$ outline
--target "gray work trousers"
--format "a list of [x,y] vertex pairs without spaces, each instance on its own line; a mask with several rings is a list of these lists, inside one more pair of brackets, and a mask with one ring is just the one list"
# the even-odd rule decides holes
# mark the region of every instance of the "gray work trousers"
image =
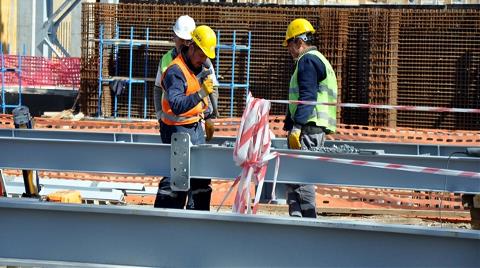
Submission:
[[[286,184],[287,192],[287,203],[289,207],[289,215],[296,217],[303,217],[316,218],[316,196],[315,185],[297,184]],[[314,126],[303,126],[300,138],[300,142],[302,146],[302,150],[309,150],[316,147],[321,147],[324,145],[325,137],[325,133],[322,128]]]

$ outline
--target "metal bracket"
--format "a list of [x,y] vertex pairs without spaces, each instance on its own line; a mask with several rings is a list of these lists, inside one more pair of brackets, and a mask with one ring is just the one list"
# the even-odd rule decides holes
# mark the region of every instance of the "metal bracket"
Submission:
[[189,134],[185,133],[175,133],[172,135],[171,146],[171,161],[170,165],[171,169],[170,171],[171,177],[170,183],[172,190],[179,191],[187,191],[190,187],[190,153],[191,145],[190,138]]

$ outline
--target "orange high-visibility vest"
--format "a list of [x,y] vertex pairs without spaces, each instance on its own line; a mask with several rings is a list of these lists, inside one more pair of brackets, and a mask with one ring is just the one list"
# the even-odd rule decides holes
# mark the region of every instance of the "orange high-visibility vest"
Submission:
[[[193,108],[177,116],[172,110],[166,97],[165,91],[162,95],[162,110],[161,119],[165,124],[170,125],[185,125],[195,123],[199,121],[203,116],[204,111],[206,111],[208,106],[208,100],[206,97]],[[197,93],[201,88],[201,86],[194,73],[190,71],[184,60],[182,55],[178,55],[171,63],[163,75],[162,80],[163,81],[164,77],[168,70],[173,65],[177,65],[181,70],[185,78],[186,78],[187,86],[185,93],[186,96]],[[163,82],[162,86],[163,89]]]

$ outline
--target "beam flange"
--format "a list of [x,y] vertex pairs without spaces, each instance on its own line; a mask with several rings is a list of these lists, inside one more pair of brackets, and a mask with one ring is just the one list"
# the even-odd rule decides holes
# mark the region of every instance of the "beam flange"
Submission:
[[[46,203],[6,198],[0,200],[1,230],[0,257],[5,259],[54,261],[113,265],[201,267],[255,266],[288,267],[313,266],[317,267],[346,266],[411,266],[434,267],[444,266],[459,267],[479,267],[478,254],[480,235],[479,231],[440,229],[412,226],[389,225],[340,221],[286,218],[257,215],[238,215],[191,211],[145,208],[115,207]],[[41,247],[31,241],[42,243]]]
[[[145,143],[134,141],[133,137],[123,136],[115,137],[115,141],[64,140],[45,138],[23,138],[11,137],[0,137],[0,148],[6,152],[13,152],[0,155],[0,168],[10,168],[25,169],[115,173],[162,176],[170,176],[170,145],[154,143]],[[288,183],[330,184],[334,185],[408,189],[431,191],[442,191],[468,193],[480,193],[480,179],[417,173],[397,170],[380,169],[375,167],[357,166],[310,160],[281,156],[278,181]],[[468,157],[425,156],[389,154],[377,155],[345,154],[327,154],[305,151],[275,150],[282,153],[294,153],[299,155],[322,156],[356,160],[453,169],[467,171],[478,172],[480,159]],[[196,178],[215,178],[231,180],[240,173],[240,168],[235,165],[232,158],[233,148],[210,145],[191,146],[190,160],[190,176]],[[273,179],[274,161],[270,161],[266,178],[268,182]],[[25,132],[12,132],[16,134]]]

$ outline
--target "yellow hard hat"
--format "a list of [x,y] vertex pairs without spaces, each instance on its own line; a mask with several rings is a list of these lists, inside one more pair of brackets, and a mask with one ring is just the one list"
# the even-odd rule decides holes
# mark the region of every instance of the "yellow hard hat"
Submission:
[[285,39],[283,43],[283,46],[287,46],[288,42],[289,39],[293,38],[305,33],[315,33],[315,31],[313,27],[309,21],[305,19],[301,18],[297,18],[290,23],[287,29]]
[[216,43],[217,41],[215,32],[208,26],[204,25],[199,25],[201,26],[196,27],[191,34],[192,35],[192,39],[195,43],[205,54],[205,55],[211,59],[215,59],[215,53]]

